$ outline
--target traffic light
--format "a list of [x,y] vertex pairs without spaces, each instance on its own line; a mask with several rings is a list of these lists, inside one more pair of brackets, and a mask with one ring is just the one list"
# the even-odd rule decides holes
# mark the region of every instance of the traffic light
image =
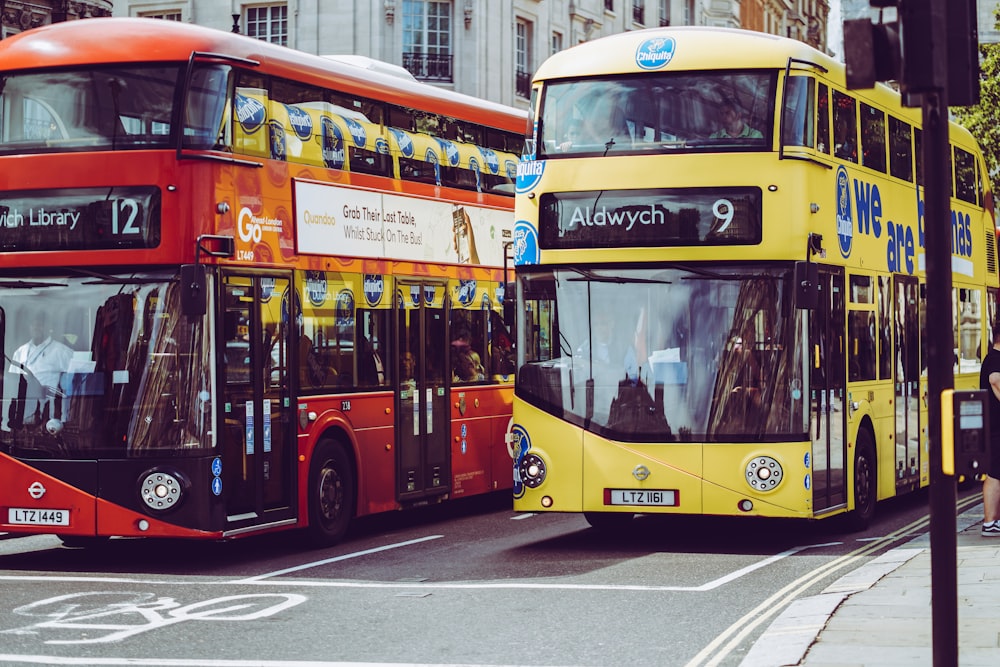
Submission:
[[892,7],[897,9],[897,21],[873,23],[868,17],[844,21],[844,42],[848,89],[871,88],[876,81],[897,80],[905,97],[918,101],[920,93],[947,88],[949,105],[972,105],[979,101],[979,72],[977,15],[976,0],[869,0],[870,7],[882,9]]

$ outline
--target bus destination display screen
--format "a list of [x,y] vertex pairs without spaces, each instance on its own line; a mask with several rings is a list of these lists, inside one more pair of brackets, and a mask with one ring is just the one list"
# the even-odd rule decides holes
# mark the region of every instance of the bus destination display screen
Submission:
[[744,245],[761,243],[762,195],[757,187],[735,187],[731,188],[702,188],[572,192],[546,194],[541,197],[539,216],[539,245],[545,249],[564,249],[711,245]]
[[149,186],[12,191],[0,193],[0,251],[48,251],[151,248],[160,244],[160,188]]

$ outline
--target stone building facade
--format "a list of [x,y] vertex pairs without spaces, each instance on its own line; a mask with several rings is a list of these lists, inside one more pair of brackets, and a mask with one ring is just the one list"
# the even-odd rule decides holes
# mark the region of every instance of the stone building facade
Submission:
[[312,53],[362,55],[403,66],[421,80],[500,103],[526,107],[532,72],[551,54],[584,41],[619,32],[668,25],[702,25],[746,28],[790,36],[825,50],[829,0],[113,0],[1,0],[4,36],[45,23],[78,18],[112,15],[177,20],[242,33]]
[[9,36],[28,29],[51,23],[83,18],[107,16],[112,15],[112,0],[0,0],[0,19],[2,23],[0,38]]

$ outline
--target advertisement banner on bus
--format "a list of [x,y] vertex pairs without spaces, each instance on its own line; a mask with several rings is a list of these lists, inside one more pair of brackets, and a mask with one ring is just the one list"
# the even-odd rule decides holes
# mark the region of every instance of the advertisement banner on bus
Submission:
[[503,241],[512,239],[510,212],[483,207],[402,196],[296,180],[294,186],[297,249],[300,254],[325,254],[336,253],[359,257],[476,264],[503,264]]

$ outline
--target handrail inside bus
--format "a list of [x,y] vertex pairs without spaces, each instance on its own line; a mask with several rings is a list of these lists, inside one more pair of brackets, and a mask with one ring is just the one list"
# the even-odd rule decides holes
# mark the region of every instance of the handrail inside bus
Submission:
[[785,159],[784,148],[785,124],[784,101],[787,95],[787,88],[793,63],[796,63],[820,70],[824,74],[828,72],[827,68],[817,63],[807,60],[789,57],[786,66],[778,112],[780,114],[779,121],[779,160]]

